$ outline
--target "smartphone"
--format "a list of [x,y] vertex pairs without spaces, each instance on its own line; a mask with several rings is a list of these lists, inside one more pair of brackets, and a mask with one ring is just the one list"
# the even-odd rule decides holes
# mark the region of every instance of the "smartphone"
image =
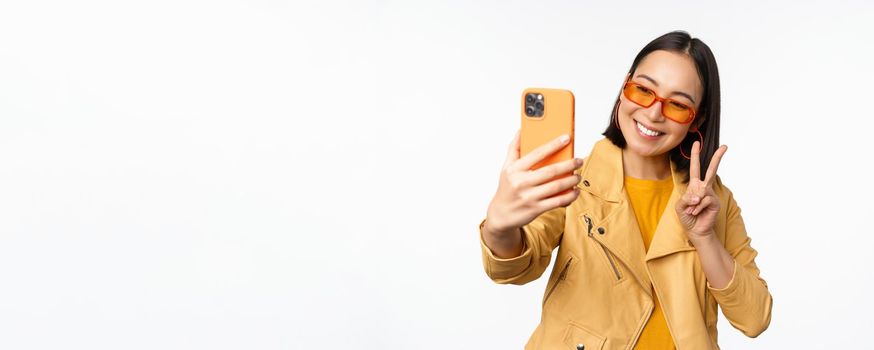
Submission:
[[[549,142],[563,134],[568,134],[571,140],[566,146],[534,165],[530,170],[534,170],[548,165],[574,158],[574,114],[575,108],[574,95],[570,91],[561,89],[529,88],[522,93],[521,129],[520,140],[520,158],[538,147]],[[573,174],[573,171],[560,175],[550,181]],[[558,194],[564,194],[571,190],[567,190]]]

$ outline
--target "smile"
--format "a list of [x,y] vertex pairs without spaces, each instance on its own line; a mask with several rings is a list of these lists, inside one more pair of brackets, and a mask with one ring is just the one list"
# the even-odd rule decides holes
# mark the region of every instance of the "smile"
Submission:
[[639,122],[635,120],[637,127],[638,130],[641,135],[650,137],[652,138],[657,137],[663,134],[662,132],[657,131],[649,129]]

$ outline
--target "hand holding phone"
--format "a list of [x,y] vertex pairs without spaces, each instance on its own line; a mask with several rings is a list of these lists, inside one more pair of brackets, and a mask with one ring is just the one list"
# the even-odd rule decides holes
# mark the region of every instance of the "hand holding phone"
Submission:
[[[499,234],[513,231],[529,223],[542,213],[555,208],[569,205],[579,196],[579,190],[574,188],[582,178],[572,172],[583,165],[582,159],[573,158],[532,170],[532,166],[540,162],[565,147],[569,143],[569,138],[558,137],[532,151],[526,156],[519,158],[520,136],[518,132],[511,145],[501,173],[498,188],[489,206],[486,222],[491,231]],[[569,176],[561,176],[568,173],[572,174]]]
[[489,231],[499,236],[511,234],[543,213],[554,208],[570,205],[580,194],[575,188],[581,178],[572,172],[583,165],[582,160],[573,158],[573,113],[574,107],[573,96],[569,91],[548,89],[527,89],[523,94],[522,126],[511,143],[502,171],[497,192],[489,206],[486,223]]

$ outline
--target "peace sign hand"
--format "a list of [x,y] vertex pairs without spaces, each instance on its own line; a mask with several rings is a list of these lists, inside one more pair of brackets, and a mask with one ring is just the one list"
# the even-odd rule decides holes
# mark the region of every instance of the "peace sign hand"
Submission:
[[722,157],[727,150],[725,145],[720,146],[714,154],[706,173],[705,178],[702,182],[700,175],[700,144],[697,140],[692,147],[690,165],[690,179],[686,193],[677,201],[676,210],[679,220],[685,227],[690,240],[705,238],[713,233],[713,227],[716,220],[716,216],[720,209],[720,203],[713,188],[716,177],[716,172]]

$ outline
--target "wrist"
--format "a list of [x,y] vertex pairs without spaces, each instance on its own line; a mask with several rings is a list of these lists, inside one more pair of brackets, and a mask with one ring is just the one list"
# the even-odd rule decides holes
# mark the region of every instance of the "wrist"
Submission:
[[483,225],[483,229],[484,233],[494,238],[499,239],[508,236],[508,232],[513,231],[509,229],[500,228],[500,226],[496,227],[493,222],[490,218],[486,218]]
[[715,231],[711,230],[703,233],[697,233],[689,232],[688,236],[691,243],[696,247],[714,242],[717,238]]
[[495,231],[488,225],[488,218],[483,223],[482,233],[484,242],[496,257],[505,259],[519,256],[525,251],[525,245],[521,228],[513,228],[508,231]]

